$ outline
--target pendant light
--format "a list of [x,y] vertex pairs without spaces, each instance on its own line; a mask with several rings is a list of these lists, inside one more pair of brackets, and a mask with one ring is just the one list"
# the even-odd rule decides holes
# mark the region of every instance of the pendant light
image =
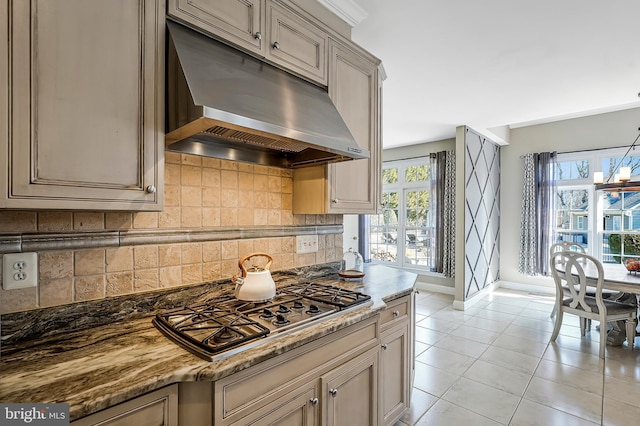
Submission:
[[640,181],[631,181],[631,167],[626,166],[622,166],[630,151],[635,148],[636,144],[640,138],[640,133],[639,133],[620,161],[618,163],[609,177],[605,182],[603,172],[594,172],[594,181],[595,189],[609,192],[632,191],[640,191]]

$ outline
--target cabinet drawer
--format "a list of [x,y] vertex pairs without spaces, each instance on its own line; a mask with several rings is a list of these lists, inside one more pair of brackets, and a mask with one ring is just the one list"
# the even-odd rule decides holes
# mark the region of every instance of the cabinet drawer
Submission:
[[376,318],[370,318],[303,346],[228,377],[215,382],[214,387],[214,421],[217,426],[231,423],[257,410],[289,392],[292,388],[310,380],[322,373],[378,344],[378,330]]
[[117,405],[97,413],[78,420],[71,423],[72,426],[89,426],[93,425],[114,426],[126,426],[130,425],[145,426],[178,426],[177,394],[178,390],[178,385],[171,385],[152,392]]
[[408,316],[410,311],[410,296],[391,301],[387,304],[387,308],[381,314],[380,319],[381,329],[386,329],[400,322],[408,320]]
[[273,62],[282,66],[289,70],[323,85],[327,85],[327,70],[326,64],[328,35],[300,16],[270,1],[267,6],[267,17],[269,24],[269,36],[266,48],[266,58]]

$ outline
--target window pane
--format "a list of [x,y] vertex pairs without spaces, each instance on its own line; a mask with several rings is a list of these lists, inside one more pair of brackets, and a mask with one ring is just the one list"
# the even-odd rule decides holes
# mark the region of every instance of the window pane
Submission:
[[372,260],[385,262],[396,263],[397,259],[398,211],[398,201],[399,197],[397,192],[383,192],[382,197],[383,209],[381,213],[371,217],[370,235],[369,242],[369,255]]
[[425,190],[420,191],[408,191],[406,194],[406,227],[415,226],[426,226],[428,217],[429,205],[429,191]]
[[560,180],[583,179],[589,178],[589,162],[585,160],[576,160],[574,161],[566,161],[557,163],[557,179]]
[[[640,156],[627,156],[621,164],[622,156],[620,157],[607,157],[602,159],[602,169],[604,176],[605,183],[608,179],[608,178],[616,173],[619,168],[623,166],[631,167],[631,176],[640,175]],[[612,177],[610,182],[614,182]]]
[[406,168],[405,173],[405,182],[424,182],[430,180],[429,166],[426,164],[422,165],[416,166],[410,166]]
[[387,169],[383,169],[382,174],[382,181],[383,185],[386,184],[390,184],[399,182],[398,181],[398,169],[396,168],[389,168]]
[[588,190],[558,190],[556,200],[556,228],[566,230],[589,230],[588,209],[589,211]]

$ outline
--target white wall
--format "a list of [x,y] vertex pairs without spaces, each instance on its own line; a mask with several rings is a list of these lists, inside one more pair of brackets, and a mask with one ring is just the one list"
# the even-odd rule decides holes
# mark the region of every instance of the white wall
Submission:
[[627,110],[513,129],[511,131],[509,145],[502,147],[501,158],[501,244],[501,254],[500,277],[502,281],[506,281],[547,286],[553,286],[551,278],[543,277],[529,277],[518,272],[519,248],[520,215],[522,196],[523,160],[518,157],[526,153],[549,151],[565,152],[626,146],[630,145],[637,135],[640,124],[640,107]]

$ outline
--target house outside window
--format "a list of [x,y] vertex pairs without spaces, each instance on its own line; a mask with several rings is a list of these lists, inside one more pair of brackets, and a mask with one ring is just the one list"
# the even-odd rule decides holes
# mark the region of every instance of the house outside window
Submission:
[[387,162],[383,163],[382,180],[383,185],[382,200],[383,207],[381,214],[370,216],[368,255],[372,262],[395,264],[400,267],[428,270],[432,268],[431,246],[431,239],[433,234],[430,206],[430,160],[428,156],[414,159]]
[[622,162],[626,148],[619,148],[562,154],[558,154],[557,175],[557,190],[556,195],[554,241],[574,241],[582,245],[588,253],[607,263],[619,263],[628,258],[640,258],[640,192],[625,192],[615,193],[596,191],[593,184],[593,172],[602,171],[606,179],[621,166],[631,166],[633,180],[640,178],[640,156],[629,156]]

